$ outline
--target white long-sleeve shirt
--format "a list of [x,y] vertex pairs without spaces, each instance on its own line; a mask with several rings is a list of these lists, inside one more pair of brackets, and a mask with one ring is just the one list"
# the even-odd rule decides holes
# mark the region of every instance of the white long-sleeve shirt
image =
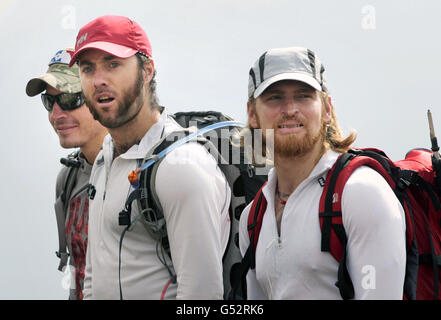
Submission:
[[[141,221],[137,222],[132,231],[127,232],[123,240],[121,266],[121,285],[124,299],[222,299],[223,293],[222,266],[222,258],[228,239],[230,224],[228,217],[228,210],[230,199],[230,190],[227,182],[217,163],[204,147],[196,143],[187,143],[168,154],[159,166],[156,178],[156,191],[162,206],[166,222],[173,264],[177,277],[177,284],[170,283],[170,275],[157,256],[157,243],[149,234]],[[120,237],[125,226],[118,225],[118,214],[124,207],[128,195],[132,191],[128,179],[129,173],[138,167],[138,159],[143,159],[147,153],[162,136],[176,129],[176,124],[168,118],[165,109],[161,115],[159,121],[150,128],[138,145],[134,145],[125,153],[113,159],[113,143],[109,134],[105,139],[102,150],[98,156],[92,170],[90,183],[96,188],[95,199],[90,200],[89,241],[87,252],[84,292],[85,299],[119,299],[118,268],[118,260]],[[133,202],[131,221],[135,219],[139,212],[136,202]]]
[[[263,188],[263,193],[268,202],[256,251],[256,268],[249,271],[247,277],[248,299],[342,299],[335,284],[337,277],[338,263],[329,252],[321,252],[321,232],[319,222],[319,202],[323,189],[318,180],[321,176],[323,180],[339,155],[332,151],[327,151],[310,174],[295,190],[288,199],[282,217],[280,238],[278,235],[274,207],[275,190],[277,183],[277,176],[274,168],[269,174],[268,184]],[[354,171],[344,188],[342,196],[342,214],[343,224],[348,238],[347,251],[347,267],[354,286],[355,299],[402,299],[406,259],[405,236],[405,221],[403,208],[387,183],[382,176],[369,167],[360,167]],[[243,211],[240,221],[240,248],[243,256],[248,247],[249,241],[247,225],[251,203]]]

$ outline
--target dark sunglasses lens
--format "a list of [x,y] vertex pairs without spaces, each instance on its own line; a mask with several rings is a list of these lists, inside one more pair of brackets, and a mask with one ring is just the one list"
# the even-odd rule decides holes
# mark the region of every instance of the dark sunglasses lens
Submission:
[[81,93],[73,93],[75,94],[67,93],[63,93],[55,96],[48,94],[41,94],[41,97],[43,104],[47,111],[52,112],[54,103],[56,101],[60,108],[65,111],[68,111],[76,109],[80,107],[84,104],[84,100]]
[[47,111],[51,112],[53,110],[53,106],[54,100],[53,96],[45,94],[41,94],[41,96],[42,102]]
[[64,93],[57,96],[58,103],[60,107],[64,110],[73,110],[82,106],[84,102],[81,93],[76,93],[72,94],[68,93]]

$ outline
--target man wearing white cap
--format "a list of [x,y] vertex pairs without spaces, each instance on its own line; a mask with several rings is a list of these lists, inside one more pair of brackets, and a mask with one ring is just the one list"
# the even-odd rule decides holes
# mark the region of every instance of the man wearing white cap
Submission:
[[[94,115],[111,133],[104,140],[103,148],[93,166],[90,182],[94,188],[90,203],[89,238],[84,295],[88,299],[223,299],[222,258],[228,239],[230,225],[228,211],[230,200],[230,188],[216,161],[203,146],[196,143],[188,143],[171,152],[158,166],[154,184],[166,224],[166,231],[160,226],[154,230],[144,221],[150,211],[141,211],[137,202],[130,208],[129,229],[119,223],[119,213],[129,209],[124,205],[135,188],[129,183],[128,176],[134,170],[139,169],[149,151],[163,138],[173,131],[181,129],[167,114],[167,110],[159,106],[155,97],[154,66],[150,42],[144,30],[135,22],[125,17],[109,15],[96,18],[79,30],[72,62],[78,61],[83,91],[87,104]],[[168,243],[161,242],[167,232]],[[169,246],[170,256],[165,251],[165,246]]]
[[62,163],[66,165],[59,172],[56,185],[56,200],[55,207],[59,236],[59,249],[56,254],[60,259],[59,270],[63,271],[69,259],[69,264],[74,270],[74,278],[71,282],[70,299],[82,299],[82,292],[85,269],[85,262],[87,243],[88,205],[87,189],[92,165],[101,147],[103,139],[108,132],[98,121],[94,120],[84,102],[81,91],[81,86],[77,66],[69,67],[73,49],[68,48],[59,50],[49,62],[49,67],[46,73],[29,81],[26,87],[27,96],[34,96],[41,93],[42,102],[48,113],[49,120],[59,138],[60,144],[63,148],[79,148],[79,150],[71,154],[67,159],[63,158]]
[[[274,145],[274,169],[270,172],[267,185],[262,188],[263,198],[258,199],[266,204],[260,224],[260,235],[255,238],[251,236],[254,227],[250,227],[248,217],[257,213],[256,207],[261,205],[255,201],[244,209],[240,222],[240,247],[243,255],[254,252],[254,259],[247,276],[247,293],[249,299],[342,299],[341,293],[336,285],[339,263],[330,253],[321,251],[322,234],[319,221],[319,204],[326,175],[341,154],[346,152],[355,139],[354,132],[344,139],[341,134],[325,79],[325,69],[313,51],[299,46],[267,50],[255,63],[249,72],[248,103],[248,125],[251,130],[262,129],[267,146]],[[346,261],[344,265],[352,281],[355,299],[402,299],[406,258],[404,210],[383,176],[372,169],[362,166],[353,173],[345,186],[342,198],[342,219],[347,238]],[[254,241],[250,247],[250,238]]]

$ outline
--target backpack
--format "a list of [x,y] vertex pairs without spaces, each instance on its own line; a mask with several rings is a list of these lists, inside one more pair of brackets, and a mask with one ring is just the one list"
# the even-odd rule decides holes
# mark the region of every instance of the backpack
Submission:
[[[380,173],[393,190],[404,209],[406,226],[406,271],[403,291],[405,299],[440,299],[441,269],[441,162],[432,151],[425,149],[415,149],[408,152],[404,160],[393,162],[381,151],[377,149],[353,149],[340,156],[327,175],[320,201],[318,217],[322,234],[321,241],[321,251],[330,253],[339,263],[336,285],[343,299],[352,299],[354,295],[354,289],[346,265],[346,247],[347,239],[341,216],[341,196],[346,182],[355,169],[363,165],[368,166]],[[248,228],[250,240],[250,245],[244,257],[241,268],[241,282],[237,281],[234,285],[242,288],[246,285],[243,281],[249,269],[255,267],[255,252],[263,217],[266,210],[266,200],[263,196],[261,189],[256,196],[248,217]]]
[[[130,194],[126,202],[125,209],[119,214],[119,224],[127,226],[121,237],[121,242],[125,232],[133,223],[130,219],[131,203],[136,201],[144,218],[143,222],[152,236],[157,239],[161,247],[161,255],[160,259],[169,271],[172,283],[176,283],[176,275],[173,268],[164,215],[163,210],[155,189],[156,172],[163,158],[158,158],[163,152],[190,137],[192,131],[187,128],[194,125],[198,129],[208,129],[224,121],[233,122],[232,118],[219,112],[211,111],[201,111],[199,112],[179,112],[170,116],[184,129],[173,132],[159,141],[148,153],[140,166],[145,165],[154,160],[155,162],[145,170],[141,171],[139,176],[137,189]],[[240,215],[247,204],[251,202],[257,192],[267,179],[269,167],[257,168],[247,162],[243,148],[231,141],[230,137],[221,136],[222,127],[207,131],[202,137],[197,137],[196,141],[204,146],[216,159],[219,167],[224,174],[231,190],[231,199],[229,213],[231,223],[228,243],[222,259],[223,265],[224,299],[227,299],[231,289],[231,275],[235,267],[240,264],[242,258],[239,250],[238,229]],[[231,124],[227,128],[233,136],[239,133],[237,125]],[[120,282],[120,298],[123,299]],[[236,163],[237,157],[239,155],[239,163]],[[259,170],[258,175],[255,170]]]
[[67,251],[67,240],[65,226],[67,209],[72,191],[75,186],[78,169],[81,165],[78,159],[81,150],[76,150],[70,154],[65,158],[61,158],[60,161],[66,168],[60,178],[63,185],[60,191],[57,184],[55,211],[57,223],[59,245],[59,249],[55,252],[60,261],[58,268],[59,271],[64,271],[64,268],[67,264],[69,254]]

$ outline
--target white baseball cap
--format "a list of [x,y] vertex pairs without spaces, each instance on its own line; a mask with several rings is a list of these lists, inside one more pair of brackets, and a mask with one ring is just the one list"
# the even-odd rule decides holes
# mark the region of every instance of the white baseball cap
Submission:
[[258,60],[254,64],[251,68],[249,74],[248,97],[258,98],[270,85],[276,82],[284,80],[295,80],[303,82],[322,92],[328,92],[325,77],[325,68],[312,50],[302,47],[289,47],[287,48],[281,48],[271,49],[262,54]]

